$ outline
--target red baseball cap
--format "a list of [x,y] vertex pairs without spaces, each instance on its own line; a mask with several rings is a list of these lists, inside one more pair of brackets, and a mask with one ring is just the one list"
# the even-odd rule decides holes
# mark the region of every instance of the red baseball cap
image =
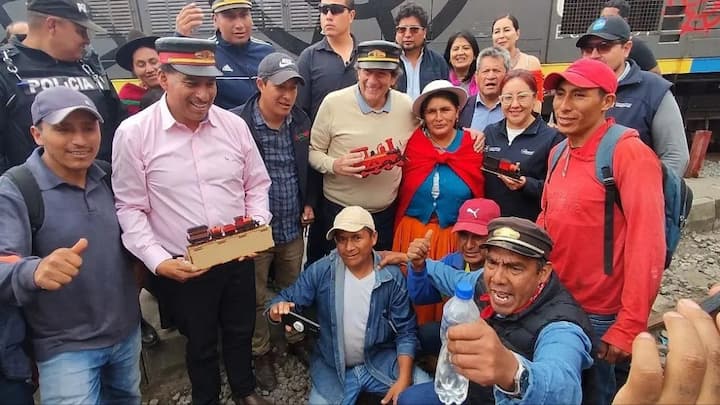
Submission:
[[478,235],[484,236],[488,235],[488,223],[494,219],[500,217],[500,208],[497,203],[492,200],[481,198],[467,200],[460,208],[457,221],[453,228],[453,232],[466,231]]
[[617,77],[610,67],[600,61],[588,58],[581,58],[570,65],[564,72],[558,73],[552,73],[548,75],[544,82],[544,86],[545,90],[555,90],[563,79],[575,86],[583,88],[599,88],[610,94],[614,94],[616,92],[618,85]]

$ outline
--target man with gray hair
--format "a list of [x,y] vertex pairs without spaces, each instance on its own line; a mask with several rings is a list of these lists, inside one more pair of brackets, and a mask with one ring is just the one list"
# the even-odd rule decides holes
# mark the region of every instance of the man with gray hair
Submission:
[[510,69],[510,56],[506,49],[498,47],[489,47],[481,50],[477,58],[477,66],[475,78],[478,88],[477,97],[468,100],[459,117],[459,126],[482,131],[489,125],[498,122],[504,118],[499,99],[501,88],[501,84],[505,76]]
[[[323,232],[330,228],[334,217],[345,207],[355,205],[360,206],[371,213],[377,227],[378,237],[378,250],[390,250],[392,245],[396,198],[401,177],[401,169],[392,165],[368,176],[368,171],[373,168],[365,161],[371,151],[381,153],[396,147],[403,147],[418,122],[411,111],[411,97],[392,89],[400,73],[400,60],[401,48],[396,44],[385,41],[369,41],[359,44],[357,66],[358,84],[330,93],[321,104],[312,128],[309,159],[310,165],[324,176],[322,210],[318,211],[315,226],[322,227]],[[326,255],[332,248],[331,244],[326,242],[322,253]],[[365,153],[357,151],[365,148]]]

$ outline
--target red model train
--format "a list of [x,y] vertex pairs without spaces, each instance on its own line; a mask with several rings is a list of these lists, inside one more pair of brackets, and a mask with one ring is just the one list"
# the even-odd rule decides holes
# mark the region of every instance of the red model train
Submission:
[[365,169],[360,173],[363,178],[373,175],[377,175],[383,170],[391,170],[394,166],[402,167],[405,162],[405,158],[400,149],[394,146],[392,138],[387,138],[384,143],[379,144],[375,151],[369,151],[368,147],[357,148],[350,151],[350,153],[356,153],[360,152],[364,153],[364,160],[354,165],[356,167],[365,166]]
[[485,154],[483,162],[483,170],[491,173],[498,174],[510,177],[516,179],[520,179],[521,176],[520,165],[519,163],[514,163],[506,159],[500,158],[496,158]]
[[245,232],[260,226],[259,222],[249,217],[243,216],[238,216],[234,218],[234,223],[215,226],[210,228],[206,225],[195,226],[187,230],[187,239],[190,244],[195,245],[207,242],[211,240],[216,240],[233,234]]

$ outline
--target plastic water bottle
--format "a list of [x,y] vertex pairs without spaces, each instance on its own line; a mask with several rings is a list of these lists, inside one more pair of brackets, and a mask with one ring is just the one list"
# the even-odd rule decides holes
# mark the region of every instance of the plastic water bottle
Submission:
[[447,331],[449,327],[458,324],[474,322],[479,319],[479,310],[472,298],[473,292],[473,287],[468,281],[459,281],[455,289],[455,296],[444,305],[440,333],[442,346],[437,365],[434,382],[434,388],[439,400],[445,404],[462,404],[467,397],[469,382],[467,378],[457,373],[450,361],[450,357],[447,348]]

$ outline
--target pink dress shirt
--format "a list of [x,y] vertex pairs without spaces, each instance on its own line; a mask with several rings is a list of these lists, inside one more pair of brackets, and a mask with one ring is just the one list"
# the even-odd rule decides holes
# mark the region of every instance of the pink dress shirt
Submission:
[[125,247],[154,272],[159,264],[165,260],[186,253],[186,229],[198,225],[212,226],[232,223],[235,216],[248,215],[265,224],[270,223],[268,192],[271,182],[261,157],[247,125],[239,116],[212,105],[207,117],[194,132],[173,118],[163,97],[161,101],[122,122],[114,136],[112,184],[115,194],[118,219],[123,231],[122,239]]

